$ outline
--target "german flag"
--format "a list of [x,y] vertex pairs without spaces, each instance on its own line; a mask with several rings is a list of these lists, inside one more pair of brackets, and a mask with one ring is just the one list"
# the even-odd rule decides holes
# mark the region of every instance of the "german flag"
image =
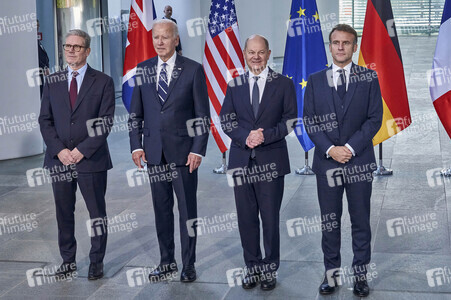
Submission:
[[406,128],[411,124],[411,119],[404,74],[402,59],[390,0],[368,0],[358,64],[377,71],[383,100],[383,120],[382,125],[378,133],[373,137],[373,145],[377,145]]

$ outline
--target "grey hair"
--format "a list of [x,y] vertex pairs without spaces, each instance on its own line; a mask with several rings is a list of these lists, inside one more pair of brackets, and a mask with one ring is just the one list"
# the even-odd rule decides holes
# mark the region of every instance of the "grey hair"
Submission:
[[84,45],[86,48],[90,48],[91,37],[84,31],[80,29],[71,29],[73,30],[69,30],[65,37],[66,39],[70,36],[78,36],[83,38],[84,40]]
[[152,27],[153,30],[156,25],[158,25],[171,24],[173,28],[173,36],[176,37],[179,35],[178,27],[176,23],[171,20],[167,19],[159,19],[161,20],[154,21]]
[[258,34],[254,34],[250,36],[246,39],[245,44],[244,50],[245,49],[247,48],[248,41],[255,38],[255,37],[259,37],[263,39],[266,47],[266,50],[269,50],[269,43],[267,39],[263,36]]

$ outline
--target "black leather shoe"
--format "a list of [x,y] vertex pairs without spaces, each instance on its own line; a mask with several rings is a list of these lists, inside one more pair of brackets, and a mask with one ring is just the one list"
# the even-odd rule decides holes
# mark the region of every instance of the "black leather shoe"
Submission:
[[58,269],[56,271],[54,275],[57,276],[63,276],[65,277],[74,275],[74,273],[77,269],[76,263],[74,262],[72,263],[62,263]]
[[261,289],[265,291],[268,291],[274,289],[276,286],[277,278],[272,275],[273,274],[267,273],[269,274],[262,275],[264,276],[261,282]]
[[104,276],[103,269],[103,263],[91,263],[89,267],[88,278],[88,280],[96,280],[101,278]]
[[369,287],[366,280],[359,280],[361,281],[356,281],[356,283],[354,285],[353,294],[359,297],[367,297],[369,294]]
[[242,287],[245,289],[251,289],[256,287],[258,282],[260,281],[260,274],[258,274],[247,272],[242,281]]
[[189,265],[183,267],[180,280],[183,282],[192,282],[196,280],[196,271],[194,265]]
[[324,275],[324,278],[319,288],[319,293],[322,295],[329,295],[334,293],[336,289],[336,286],[333,286],[333,287],[328,284],[328,281],[326,275]]
[[149,274],[149,280],[152,282],[156,282],[164,280],[171,279],[177,275],[178,269],[176,263],[172,263],[170,264],[160,265]]

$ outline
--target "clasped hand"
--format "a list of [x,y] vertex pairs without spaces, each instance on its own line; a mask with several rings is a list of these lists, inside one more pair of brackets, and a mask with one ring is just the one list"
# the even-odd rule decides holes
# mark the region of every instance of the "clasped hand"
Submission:
[[264,141],[263,130],[265,129],[260,128],[256,130],[252,130],[249,134],[246,140],[246,145],[250,148],[252,149],[263,143]]

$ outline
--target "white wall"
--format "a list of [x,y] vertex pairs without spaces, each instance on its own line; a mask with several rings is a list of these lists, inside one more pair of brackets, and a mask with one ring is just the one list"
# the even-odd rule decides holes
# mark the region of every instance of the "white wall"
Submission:
[[[37,33],[35,24],[36,16],[36,0],[21,0],[20,5],[15,1],[0,1],[0,8],[1,16],[18,20],[15,32],[11,25],[4,26],[0,25],[0,48],[4,49],[0,57],[0,65],[2,69],[0,77],[0,132],[0,160],[35,155],[43,152],[43,144],[37,121],[40,107],[40,97],[39,86],[29,87],[26,71],[38,67]],[[28,18],[28,21],[20,22],[19,18]],[[36,83],[37,76],[29,78]]]

